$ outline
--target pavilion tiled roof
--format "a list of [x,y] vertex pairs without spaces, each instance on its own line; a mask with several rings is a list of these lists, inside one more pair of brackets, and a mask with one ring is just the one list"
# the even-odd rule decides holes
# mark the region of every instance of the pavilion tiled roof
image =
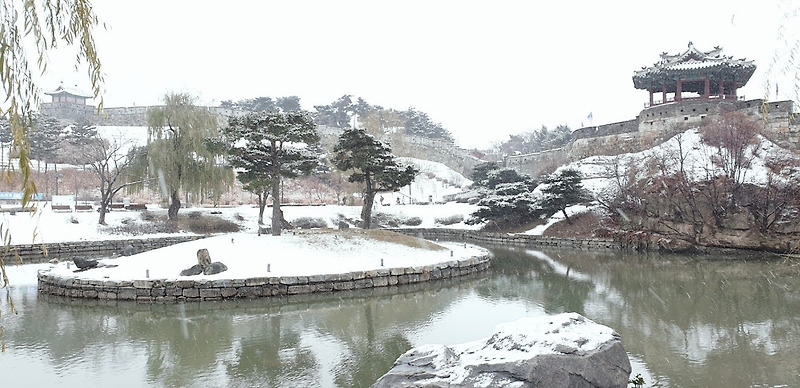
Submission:
[[714,78],[730,76],[735,76],[736,82],[739,87],[743,86],[754,73],[756,66],[752,60],[740,59],[735,59],[731,56],[725,56],[719,46],[709,51],[700,51],[690,41],[687,50],[681,54],[671,55],[665,52],[660,55],[660,60],[653,65],[634,72],[633,81],[636,89],[647,89],[653,85],[657,85],[665,81],[673,81],[679,79],[699,79],[707,76]]
[[73,87],[66,86],[62,82],[54,91],[48,92],[44,92],[44,94],[49,95],[55,95],[65,93],[76,96],[86,98],[90,98],[94,97],[94,96],[80,90],[77,86]]

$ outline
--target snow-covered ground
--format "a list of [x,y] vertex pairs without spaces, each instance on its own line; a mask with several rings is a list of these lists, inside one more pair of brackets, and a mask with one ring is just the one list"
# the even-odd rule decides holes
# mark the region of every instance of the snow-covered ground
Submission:
[[[8,212],[0,212],[0,223],[9,229],[14,244],[49,243],[72,241],[86,241],[148,237],[160,237],[166,235],[157,233],[145,235],[114,234],[113,231],[127,224],[144,223],[142,211],[112,211],[106,215],[107,226],[97,225],[98,214],[94,212],[54,212],[47,203],[39,202],[37,211],[29,213],[18,212],[13,215]],[[408,205],[376,206],[373,210],[373,216],[381,213],[401,221],[417,217],[422,221],[418,228],[445,227],[436,220],[461,215],[465,220],[478,208],[474,205],[458,203],[448,203],[433,205]],[[284,216],[290,223],[300,218],[317,218],[325,221],[330,228],[336,228],[339,219],[360,220],[361,206],[326,205],[328,206],[281,206]],[[258,208],[250,205],[244,206],[214,208],[208,207],[182,208],[178,214],[184,216],[193,212],[198,212],[207,217],[220,217],[241,225],[244,233],[257,233]],[[148,205],[149,212],[156,216],[166,216],[166,210],[157,205]],[[478,229],[478,225],[468,225],[461,222],[445,226],[449,228]],[[265,208],[265,224],[270,222],[271,208]]]

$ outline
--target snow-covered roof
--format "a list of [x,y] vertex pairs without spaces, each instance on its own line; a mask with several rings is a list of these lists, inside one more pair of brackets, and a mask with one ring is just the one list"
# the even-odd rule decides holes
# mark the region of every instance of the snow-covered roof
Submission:
[[88,98],[92,98],[92,95],[81,90],[76,85],[71,87],[69,86],[65,86],[62,82],[54,91],[48,92],[43,92],[47,95],[68,94],[79,97]]
[[647,89],[654,84],[658,84],[666,80],[688,79],[708,77],[714,79],[722,77],[734,77],[738,87],[744,86],[754,72],[756,67],[752,60],[740,59],[735,59],[731,56],[723,55],[721,47],[717,46],[713,49],[708,51],[702,51],[696,48],[690,41],[687,50],[679,54],[672,55],[665,52],[660,55],[660,60],[653,65],[634,72],[634,86],[638,89]]

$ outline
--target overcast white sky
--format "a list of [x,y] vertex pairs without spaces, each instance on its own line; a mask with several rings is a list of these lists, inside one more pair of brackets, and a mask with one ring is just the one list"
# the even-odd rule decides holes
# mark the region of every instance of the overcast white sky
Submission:
[[[635,118],[648,99],[647,92],[632,88],[633,71],[658,61],[660,52],[680,53],[691,40],[702,51],[721,45],[727,55],[755,60],[758,68],[750,83],[738,93],[752,99],[765,96],[765,72],[781,44],[779,30],[784,12],[800,9],[800,1],[676,0],[661,2],[623,1],[441,1],[419,0],[395,1],[232,1],[94,0],[96,13],[109,27],[96,35],[106,78],[105,106],[156,105],[167,91],[193,93],[205,104],[262,96],[277,97],[298,95],[305,109],[330,103],[346,93],[363,98],[369,103],[402,110],[412,107],[425,112],[452,132],[461,146],[484,148],[515,133],[567,123],[573,129],[589,124],[588,115],[591,111],[595,125]],[[60,81],[89,91],[88,78],[56,53],[41,85],[43,89],[54,89]],[[780,99],[788,99],[791,88],[788,82],[780,87]],[[776,99],[773,85],[769,99]],[[794,34],[792,26],[784,34]]]

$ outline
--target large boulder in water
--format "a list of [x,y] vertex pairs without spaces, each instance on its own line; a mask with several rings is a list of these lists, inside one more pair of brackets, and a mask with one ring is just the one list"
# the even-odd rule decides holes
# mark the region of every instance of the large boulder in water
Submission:
[[602,387],[627,387],[631,366],[618,334],[608,327],[596,323],[576,313],[566,313],[553,316],[520,319],[515,322],[498,325],[496,332],[488,339],[453,346],[437,345],[426,345],[411,349],[400,357],[390,371],[383,376],[374,384],[372,388],[405,387],[447,388],[454,387],[575,387],[579,388]]

